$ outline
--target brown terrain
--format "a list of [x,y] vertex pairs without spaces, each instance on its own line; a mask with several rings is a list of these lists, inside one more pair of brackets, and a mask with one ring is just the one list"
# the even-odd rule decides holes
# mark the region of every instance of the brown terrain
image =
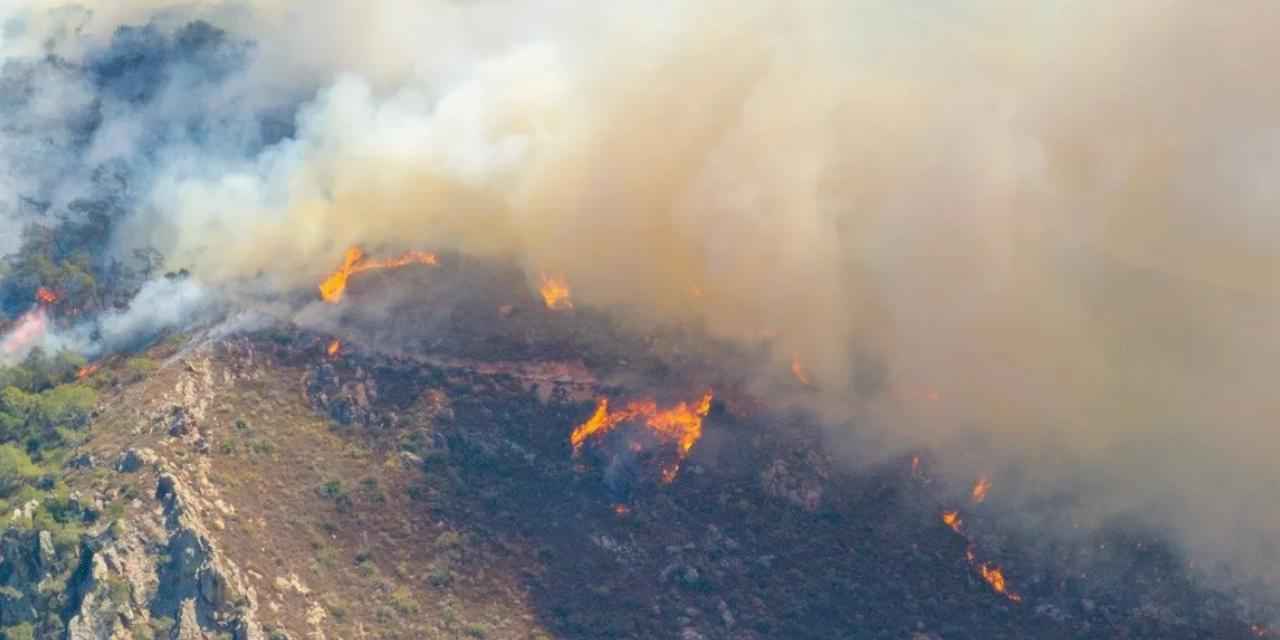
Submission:
[[[104,398],[65,480],[76,497],[99,512],[75,570],[84,576],[70,604],[71,637],[278,638],[707,639],[1247,638],[1268,633],[1243,621],[1230,597],[1201,588],[1157,536],[1119,528],[1070,543],[1050,542],[1001,522],[999,477],[989,487],[949,486],[929,471],[936,452],[921,451],[869,466],[839,462],[812,417],[751,394],[730,363],[749,354],[728,353],[691,330],[636,334],[586,310],[548,310],[513,279],[497,274],[465,293],[453,289],[449,306],[382,301],[377,324],[359,315],[386,280],[373,274],[349,291],[348,312],[329,333],[283,323],[227,337],[208,330],[172,336],[145,352],[161,366],[142,376],[109,358],[88,379]],[[661,409],[696,400],[706,388],[715,390],[699,439],[682,462],[673,446],[634,421],[586,442],[575,457],[569,434],[596,411],[596,400],[656,399]],[[680,460],[675,480],[664,484],[661,470]]]

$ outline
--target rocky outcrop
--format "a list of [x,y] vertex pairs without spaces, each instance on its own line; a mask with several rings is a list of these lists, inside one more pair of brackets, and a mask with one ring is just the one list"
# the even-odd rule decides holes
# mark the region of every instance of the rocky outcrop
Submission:
[[760,473],[761,487],[766,494],[786,501],[807,511],[816,511],[821,503],[825,483],[828,477],[828,462],[820,456],[811,452],[803,458],[804,465],[788,464],[784,459],[776,459]]
[[179,633],[189,635],[193,628],[227,630],[236,637],[255,640],[263,637],[255,616],[257,605],[256,594],[236,565],[220,554],[199,515],[202,499],[192,493],[176,475],[164,472],[157,482],[156,497],[163,505],[166,529],[169,533],[166,555],[169,561],[159,567],[160,588],[151,603],[151,613],[171,617],[179,621]]
[[[67,638],[75,640],[120,640],[141,637],[190,640],[210,640],[229,636],[238,640],[261,640],[265,637],[256,619],[257,598],[237,567],[220,553],[199,516],[202,500],[173,472],[161,471],[158,475],[154,497],[160,508],[141,508],[92,537],[87,535],[79,553],[78,565],[66,580],[67,605],[51,609],[64,611]],[[24,539],[6,535],[14,548],[11,553],[23,560],[13,563],[8,575],[19,585],[37,585],[56,574],[57,565],[47,568],[52,545],[37,534]],[[25,596],[14,598],[4,620],[5,625],[35,620],[35,611],[50,611],[48,603],[35,603]]]
[[361,368],[356,368],[347,380],[340,378],[336,368],[331,364],[327,363],[314,368],[306,374],[303,383],[306,393],[318,410],[330,416],[335,422],[345,425],[357,424],[367,427],[376,427],[383,426],[384,419],[371,406],[378,396],[376,381]]
[[36,622],[41,612],[46,610],[52,598],[42,592],[41,585],[47,585],[60,574],[65,571],[66,567],[58,565],[54,556],[46,546],[45,539],[48,534],[32,530],[9,529],[0,534],[0,627]]
[[157,458],[154,452],[148,449],[134,449],[132,448],[125,451],[121,456],[116,468],[118,472],[127,473],[136,472],[145,466],[155,464]]

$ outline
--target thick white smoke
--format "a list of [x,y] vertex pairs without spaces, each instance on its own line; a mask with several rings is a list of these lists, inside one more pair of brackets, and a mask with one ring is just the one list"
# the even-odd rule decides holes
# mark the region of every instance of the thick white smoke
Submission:
[[[868,415],[849,401],[854,351],[885,357],[900,399],[875,407],[876,427],[897,443],[946,443],[961,427],[990,436],[992,463],[1025,462],[1051,449],[1071,465],[1046,463],[1035,478],[1047,483],[1093,477],[1081,518],[1139,510],[1197,552],[1224,557],[1246,573],[1280,571],[1280,558],[1257,553],[1253,541],[1280,534],[1280,512],[1265,499],[1280,477],[1272,461],[1277,302],[1273,280],[1280,271],[1280,185],[1269,178],[1280,165],[1280,80],[1270,71],[1280,19],[1260,0],[1223,5],[1177,0],[1092,4],[711,1],[707,2],[384,2],[359,5],[335,1],[249,4],[122,2],[84,17],[65,54],[107,39],[116,24],[156,17],[199,16],[257,43],[244,69],[226,79],[220,101],[195,105],[178,93],[155,108],[249,110],[302,95],[292,136],[259,148],[189,138],[159,149],[141,209],[118,236],[119,251],[148,244],[215,285],[264,274],[281,290],[313,286],[350,244],[445,250],[512,258],[530,269],[565,273],[578,301],[654,321],[699,321],[724,337],[778,336],[779,364],[798,354],[825,390],[815,402],[838,414]],[[26,25],[63,24],[39,7],[26,7]],[[127,154],[130,135],[95,142]],[[935,390],[938,401],[910,401],[916,388]],[[16,46],[40,42],[33,25]]]

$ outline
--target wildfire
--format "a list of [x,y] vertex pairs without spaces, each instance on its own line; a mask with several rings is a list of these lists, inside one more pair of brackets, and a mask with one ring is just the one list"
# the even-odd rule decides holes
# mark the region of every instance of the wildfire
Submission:
[[682,461],[701,437],[703,420],[710,410],[713,394],[709,389],[695,404],[681,402],[669,409],[660,410],[654,400],[634,401],[620,409],[611,411],[607,397],[598,399],[596,410],[590,418],[571,432],[570,440],[575,456],[579,454],[582,446],[588,439],[601,437],[621,424],[632,421],[641,421],[661,439],[676,443],[678,450],[678,458],[676,462],[664,468],[662,474],[663,482],[671,482],[677,475]]
[[328,357],[333,358],[337,356],[340,353],[342,344],[340,340],[336,339],[333,339],[326,348],[326,353]]
[[13,329],[0,342],[0,350],[7,354],[16,354],[40,338],[46,331],[48,320],[47,314],[43,306],[39,306],[24,313],[17,321]]
[[349,277],[363,272],[375,270],[397,268],[415,264],[434,266],[439,264],[437,256],[431,253],[416,251],[410,251],[390,259],[376,259],[367,257],[359,247],[350,247],[345,253],[341,266],[327,277],[319,286],[321,297],[325,302],[336,304],[343,299]]
[[84,380],[98,371],[101,367],[101,363],[91,363],[79,369],[76,374],[77,380]]
[[913,455],[911,462],[911,477],[917,479],[923,479],[923,473],[921,469],[921,461],[919,455]]
[[993,590],[1014,602],[1021,602],[1021,596],[1015,593],[1008,591],[1005,578],[1000,568],[988,563],[981,563],[976,566],[980,574]]
[[35,297],[37,301],[42,304],[49,305],[56,303],[60,297],[56,292],[44,287],[39,287],[36,292]]
[[625,516],[629,514],[631,510],[627,505],[619,503],[619,504],[614,505],[613,509],[614,513],[618,516]]
[[792,360],[791,371],[794,377],[802,384],[806,386],[811,386],[811,380],[808,374],[800,360],[798,355],[794,355]]
[[971,492],[971,499],[973,503],[978,504],[984,502],[992,485],[990,479],[985,475],[980,477],[974,486]]
[[948,511],[943,513],[941,517],[943,522],[954,531],[958,534],[964,535],[961,529],[961,521],[956,511]]
[[549,276],[541,273],[540,277],[541,283],[539,291],[547,308],[553,310],[573,309],[570,289],[566,279],[562,276]]
[[[987,562],[979,562],[976,556],[974,544],[969,541],[965,551],[965,556],[967,561],[993,590],[1013,602],[1018,603],[1022,601],[1022,597],[1018,594],[1009,590],[1003,571],[997,566]],[[957,511],[945,511],[940,515],[943,523],[968,541],[968,536],[962,531],[962,522]]]

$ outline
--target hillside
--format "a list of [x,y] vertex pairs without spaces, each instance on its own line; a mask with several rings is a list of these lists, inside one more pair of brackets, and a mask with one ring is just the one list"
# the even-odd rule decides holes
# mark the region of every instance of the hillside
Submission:
[[[701,360],[696,335],[631,335],[590,312],[550,313],[527,298],[507,309],[478,296],[451,309],[448,324],[430,323],[442,346],[383,351],[358,322],[343,336],[323,335],[280,324],[242,334],[202,331],[173,336],[136,356],[109,358],[82,381],[100,396],[78,444],[51,478],[8,500],[0,579],[0,624],[11,638],[611,638],[750,639],[941,638],[1255,638],[1229,599],[1200,589],[1156,538],[1120,531],[1078,546],[1045,546],[1000,523],[998,487],[987,504],[954,503],[968,487],[945,487],[929,476],[930,452],[867,468],[837,462],[811,418],[749,395],[739,379]],[[692,399],[705,386],[716,390],[700,438],[668,485],[659,472],[672,451],[650,441],[634,450],[645,429],[625,426],[573,453],[568,434],[595,411],[595,398],[657,397],[661,406]],[[954,531],[940,516],[953,508],[962,522]]]

